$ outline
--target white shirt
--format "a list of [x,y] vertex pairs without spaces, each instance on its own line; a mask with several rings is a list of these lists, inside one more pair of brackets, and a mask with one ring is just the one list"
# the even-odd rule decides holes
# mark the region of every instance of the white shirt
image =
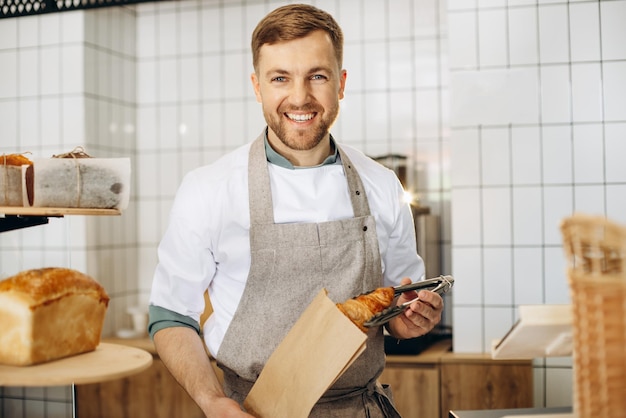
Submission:
[[[213,164],[195,169],[185,176],[176,194],[167,229],[158,248],[159,261],[154,276],[150,303],[192,318],[198,322],[204,308],[203,292],[208,289],[214,312],[204,325],[204,338],[210,353],[216,355],[243,293],[250,265],[248,185],[248,158],[250,143],[224,156]],[[423,263],[416,250],[415,231],[410,207],[403,200],[403,190],[395,173],[370,159],[357,150],[347,146],[341,146],[354,165],[362,180],[372,214],[375,218],[385,286],[396,286],[404,276],[416,281],[423,279],[424,269]],[[276,223],[316,223],[354,217],[342,164],[294,170],[268,163]]]

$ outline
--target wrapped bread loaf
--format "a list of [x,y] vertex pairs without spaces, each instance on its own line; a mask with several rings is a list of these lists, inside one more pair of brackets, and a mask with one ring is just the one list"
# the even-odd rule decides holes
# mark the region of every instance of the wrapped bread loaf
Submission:
[[0,206],[23,206],[22,177],[22,165],[31,166],[32,162],[22,154],[4,154],[0,156]]
[[92,278],[75,270],[63,268],[45,268],[24,271],[0,282],[0,364],[21,366],[35,364],[94,350],[98,346],[109,299],[103,287]]
[[129,158],[93,158],[78,147],[71,152],[53,156],[53,158],[34,158],[32,166],[24,167],[23,177],[25,194],[24,202],[26,206],[42,207],[124,209],[128,206],[130,193],[130,175],[131,171]]
[[367,328],[364,325],[372,316],[383,311],[390,306],[394,299],[394,289],[391,287],[380,287],[369,293],[360,295],[354,298],[346,300],[345,302],[336,304],[340,311],[345,315],[364,332],[367,332]]

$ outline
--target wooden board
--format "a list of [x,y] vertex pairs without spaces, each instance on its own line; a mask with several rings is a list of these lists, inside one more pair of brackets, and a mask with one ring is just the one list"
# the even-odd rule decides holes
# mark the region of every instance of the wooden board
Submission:
[[54,386],[93,383],[122,378],[145,370],[152,364],[153,358],[151,354],[144,350],[117,344],[101,343],[94,351],[87,353],[73,356],[42,364],[30,366],[14,366],[0,365],[0,386]]
[[36,216],[51,216],[78,215],[120,215],[121,211],[117,209],[68,208],[36,207],[0,206],[0,214],[9,215]]
[[492,358],[497,359],[524,358],[529,359],[547,357],[568,356],[572,355],[572,305],[519,305],[520,318],[501,340],[494,342],[492,349]]

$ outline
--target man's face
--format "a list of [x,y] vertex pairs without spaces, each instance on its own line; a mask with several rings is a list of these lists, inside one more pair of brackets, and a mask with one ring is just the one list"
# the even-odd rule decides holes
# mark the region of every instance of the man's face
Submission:
[[340,70],[330,38],[324,31],[319,30],[297,40],[285,41],[270,45],[266,44],[261,47],[257,69],[251,76],[257,100],[262,104],[264,116],[269,128],[270,143],[276,143],[276,138],[292,150],[310,150],[316,147],[327,135],[339,112],[339,100],[343,98],[346,76],[345,70]]

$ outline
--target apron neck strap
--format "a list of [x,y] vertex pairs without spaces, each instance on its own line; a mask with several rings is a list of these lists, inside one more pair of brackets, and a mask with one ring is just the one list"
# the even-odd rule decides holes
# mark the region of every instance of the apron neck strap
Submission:
[[371,214],[367,197],[360,176],[352,163],[348,157],[343,151],[341,147],[337,145],[338,150],[346,176],[352,205],[355,217],[361,217],[368,216]]
[[[250,217],[251,225],[266,224],[274,224],[273,205],[270,184],[268,165],[265,149],[265,130],[251,145],[249,156],[248,182]],[[353,211],[355,217],[370,216],[370,210],[368,202],[360,176],[347,156],[343,151],[339,145],[337,145],[338,150],[347,180]]]

